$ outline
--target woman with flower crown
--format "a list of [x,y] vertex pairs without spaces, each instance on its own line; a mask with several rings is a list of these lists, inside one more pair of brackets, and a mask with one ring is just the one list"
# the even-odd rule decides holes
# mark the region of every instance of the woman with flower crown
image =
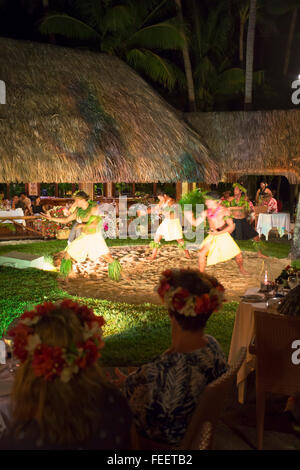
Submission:
[[13,354],[21,362],[15,374],[12,393],[12,416],[6,432],[0,439],[0,450],[58,450],[67,449],[98,450],[128,450],[131,446],[131,435],[132,423],[131,412],[125,399],[116,387],[105,381],[99,362],[104,343],[102,337],[103,317],[95,315],[90,308],[67,299],[55,304],[49,302],[36,306],[34,310],[24,312],[16,326],[7,333],[13,340]]
[[102,219],[99,213],[97,203],[89,200],[89,196],[84,191],[79,191],[75,193],[75,200],[73,205],[71,214],[63,218],[52,217],[40,214],[45,218],[51,221],[63,224],[76,220],[77,224],[76,229],[81,231],[81,235],[69,244],[65,251],[61,264],[60,270],[61,274],[67,277],[72,273],[72,260],[79,262],[84,262],[88,256],[93,262],[102,257],[109,263],[108,270],[109,276],[115,280],[119,280],[121,269],[120,263],[112,257],[102,234]]
[[171,323],[171,345],[169,349],[149,363],[144,365],[126,377],[120,371],[115,370],[119,377],[118,385],[123,384],[126,396],[134,416],[135,425],[140,435],[167,445],[177,445],[184,436],[186,429],[197,403],[207,384],[214,380],[227,371],[226,360],[219,344],[213,337],[206,335],[204,331],[206,323],[212,313],[221,307],[224,294],[224,288],[215,278],[195,270],[184,270],[174,269],[163,272],[157,291],[168,311]]

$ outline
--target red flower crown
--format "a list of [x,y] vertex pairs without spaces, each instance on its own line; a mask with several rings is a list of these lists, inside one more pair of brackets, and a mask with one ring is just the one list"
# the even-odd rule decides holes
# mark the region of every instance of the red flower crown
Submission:
[[184,315],[187,317],[196,317],[197,315],[210,313],[219,309],[224,299],[224,287],[220,284],[216,287],[212,288],[209,292],[201,295],[197,295],[190,293],[187,289],[180,287],[173,287],[170,282],[172,279],[174,272],[173,270],[167,270],[162,273],[162,275],[159,286],[157,290],[159,295],[166,305],[168,309]]
[[[49,302],[36,306],[34,310],[30,311],[25,311],[16,327],[8,331],[8,335],[13,338],[13,352],[22,364],[30,357],[32,358],[32,366],[34,373],[37,377],[44,377],[48,382],[58,377],[64,382],[69,382],[73,375],[77,373],[81,370],[95,363],[100,358],[100,350],[104,347],[104,343],[102,339],[102,327],[105,322],[102,316],[96,316],[92,309],[74,302],[68,299],[64,299],[60,304],[54,304]],[[78,316],[83,327],[83,335],[84,341],[78,343],[69,349],[43,344],[39,335],[35,333],[34,327],[43,318],[50,315],[57,307],[61,308],[71,310]]]

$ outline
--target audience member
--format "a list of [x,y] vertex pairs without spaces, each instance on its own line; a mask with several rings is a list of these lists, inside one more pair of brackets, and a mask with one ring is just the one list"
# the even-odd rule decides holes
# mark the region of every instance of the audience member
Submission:
[[170,348],[151,362],[141,367],[127,377],[118,370],[116,372],[120,378],[119,383],[124,385],[124,389],[134,416],[135,423],[139,434],[145,437],[171,445],[177,444],[182,440],[188,424],[200,396],[207,384],[226,372],[227,368],[226,361],[220,346],[213,337],[204,334],[204,329],[207,321],[211,314],[221,306],[223,298],[224,289],[215,278],[195,270],[177,270],[165,270],[157,291],[167,307],[171,323],[172,339]]
[[127,450],[131,445],[131,413],[126,401],[119,390],[104,380],[98,361],[103,344],[101,328],[104,323],[103,317],[95,316],[92,310],[68,300],[65,300],[58,304],[47,303],[37,306],[34,311],[25,312],[16,327],[8,333],[14,340],[14,355],[21,363],[16,372],[12,394],[12,419],[10,427],[0,441],[0,449],[34,449],[87,449]]

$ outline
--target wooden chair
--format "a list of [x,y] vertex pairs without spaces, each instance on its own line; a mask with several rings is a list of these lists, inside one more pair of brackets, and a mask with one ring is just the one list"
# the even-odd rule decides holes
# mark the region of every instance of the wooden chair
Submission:
[[225,400],[235,381],[237,373],[246,357],[246,348],[242,347],[232,365],[227,372],[207,386],[201,396],[189,424],[182,442],[176,446],[169,446],[160,442],[153,441],[139,436],[139,449],[148,450],[210,450],[213,446],[214,433],[225,404]]
[[296,365],[292,363],[292,355],[295,350],[292,347],[292,343],[296,340],[300,340],[300,318],[291,317],[277,314],[273,314],[261,311],[255,311],[255,342],[251,346],[251,354],[256,353],[256,408],[257,430],[257,447],[260,451],[263,447],[264,420],[265,410],[265,398],[266,392],[291,396],[300,391],[300,364]]

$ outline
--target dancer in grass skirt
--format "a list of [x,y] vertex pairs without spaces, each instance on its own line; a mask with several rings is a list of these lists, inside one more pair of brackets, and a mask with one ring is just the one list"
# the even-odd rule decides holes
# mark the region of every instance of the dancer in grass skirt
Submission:
[[247,190],[243,186],[238,183],[234,183],[233,188],[234,196],[231,196],[227,201],[223,201],[223,205],[229,208],[235,225],[235,229],[231,235],[235,240],[253,240],[253,245],[259,257],[265,258],[266,256],[262,254],[260,246],[261,244],[258,232],[257,232],[247,220],[248,213],[254,212],[254,208],[251,202],[247,196]]
[[163,239],[166,241],[177,241],[179,247],[184,250],[186,258],[190,258],[189,252],[186,248],[186,245],[183,237],[182,226],[180,222],[179,216],[176,212],[176,201],[167,195],[163,193],[159,193],[158,196],[159,202],[155,208],[152,212],[163,216],[164,219],[159,226],[155,234],[154,240],[150,242],[150,247],[153,249],[152,254],[148,259],[153,260],[157,257],[158,251],[161,246],[161,240]]
[[88,258],[92,261],[96,261],[99,257],[103,257],[108,263],[108,269],[109,277],[115,280],[119,280],[121,269],[120,263],[112,257],[104,239],[102,233],[102,219],[99,214],[99,210],[96,202],[89,201],[89,197],[84,191],[78,191],[75,195],[75,200],[74,204],[77,208],[68,217],[60,218],[55,218],[44,215],[43,217],[55,222],[65,224],[75,220],[78,222],[77,229],[81,229],[81,235],[69,244],[65,250],[61,264],[60,271],[63,276],[68,277],[72,271],[73,260],[79,262],[83,262]]
[[230,260],[234,257],[236,261],[241,274],[247,274],[243,266],[243,260],[241,250],[230,234],[234,231],[235,227],[230,214],[229,210],[221,205],[220,197],[217,192],[210,192],[205,195],[205,203],[207,208],[196,220],[192,212],[186,214],[186,216],[192,225],[197,226],[208,220],[209,228],[209,234],[203,241],[200,246],[199,255],[199,271],[204,273],[206,265],[209,266]]

